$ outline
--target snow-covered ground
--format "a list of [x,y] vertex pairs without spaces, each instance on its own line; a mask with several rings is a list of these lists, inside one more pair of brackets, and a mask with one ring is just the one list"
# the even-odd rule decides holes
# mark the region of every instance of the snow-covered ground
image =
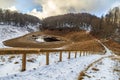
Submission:
[[83,70],[85,75],[81,77],[84,78],[81,80],[120,80],[120,56],[115,55],[112,51],[107,48],[104,44],[99,41],[98,41],[105,49],[106,50],[106,54],[103,56],[107,56],[109,57],[104,57],[104,58],[99,60],[96,62],[92,63],[92,65],[91,65],[86,69],[88,70]]
[[[119,61],[114,61],[110,58],[112,57],[108,57],[106,56],[111,56],[116,57],[116,56],[110,53],[112,53],[106,46],[106,51],[107,51],[105,55],[95,55],[81,56],[80,58],[78,53],[76,59],[74,58],[74,54],[70,55],[72,56],[70,60],[67,59],[68,54],[66,53],[63,54],[63,60],[62,62],[58,62],[59,60],[59,54],[57,53],[51,53],[50,56],[50,65],[45,65],[45,55],[41,54],[42,55],[28,55],[27,60],[27,71],[23,72],[20,72],[21,68],[21,58],[19,55],[17,58],[17,56],[11,60],[10,59],[5,61],[5,64],[2,64],[0,68],[0,76],[1,74],[0,80],[77,80],[80,73],[82,71],[87,68],[90,64],[95,62],[103,57],[105,57],[106,58],[104,58],[98,62],[97,62],[90,67],[86,72],[87,77],[85,75],[83,80],[119,80],[119,74],[120,72],[114,72],[115,70],[119,71],[120,63]],[[109,55],[108,54],[108,52],[110,52]],[[4,58],[7,59],[9,58]],[[30,62],[28,61],[31,60]],[[17,65],[16,63],[17,60]]]
[[35,40],[38,42],[45,42],[43,38],[43,36],[37,36],[39,37]]
[[35,26],[19,27],[17,27],[9,25],[0,25],[0,48],[1,48],[5,47],[2,42],[6,40],[11,39],[17,37],[22,36],[32,31],[38,31],[37,25]]
[[90,68],[86,73],[87,77],[86,75],[83,80],[120,80],[120,60],[114,60],[110,58],[104,58],[104,59],[100,61]]
[[[69,60],[63,60],[63,62],[59,62],[55,62],[56,59],[55,56],[57,56],[56,54],[53,58],[53,54],[50,59],[54,58],[54,60],[53,60],[55,63],[53,63],[49,65],[39,66],[40,67],[34,70],[31,70],[17,74],[8,76],[1,77],[0,80],[77,80],[78,76],[79,76],[79,72],[81,71],[89,65],[89,64],[102,57],[102,55],[85,56],[87,57],[84,56],[76,59],[73,58]],[[43,64],[44,60],[44,59],[39,62],[41,65],[41,61]],[[33,65],[27,64],[28,68],[29,67]],[[14,71],[15,66],[13,69]],[[43,58],[42,56],[41,58]],[[38,59],[40,59],[39,57]],[[9,69],[9,66],[8,67]]]
[[[106,51],[106,54],[104,55],[95,55],[81,56],[80,58],[78,53],[76,60],[74,57],[74,54],[70,55],[72,56],[70,60],[67,59],[68,55],[69,54],[64,52],[63,56],[63,60],[62,62],[58,62],[59,60],[59,54],[57,53],[51,53],[50,56],[50,65],[45,65],[46,59],[44,58],[46,58],[44,54],[34,55],[27,55],[27,71],[23,72],[21,72],[21,55],[12,55],[0,56],[0,80],[77,80],[79,75],[81,71],[84,71],[89,65],[102,57],[109,56],[115,56],[105,45],[100,42],[104,47]],[[117,71],[120,71],[120,69],[117,67],[120,67],[120,61],[117,61],[112,59],[108,57],[109,58],[104,58],[90,67],[86,72],[86,74],[89,76],[84,76],[84,80],[120,80],[120,72]],[[20,36],[21,36],[30,32],[31,30],[36,31],[36,28],[29,27],[29,30],[28,28],[24,28],[16,27],[8,25],[0,25],[0,46],[1,48],[5,47],[2,43],[2,41]],[[41,39],[37,41],[41,41]],[[103,76],[101,75],[104,74]],[[95,71],[96,70],[98,71]],[[116,72],[113,72],[114,71]]]

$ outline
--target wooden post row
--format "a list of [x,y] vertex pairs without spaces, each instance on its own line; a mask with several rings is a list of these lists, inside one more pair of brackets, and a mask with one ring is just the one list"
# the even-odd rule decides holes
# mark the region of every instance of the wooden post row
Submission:
[[62,51],[60,51],[59,60],[60,61],[62,61]]
[[84,56],[86,56],[86,51],[84,51]]
[[80,50],[80,55],[79,55],[81,58],[81,52]]
[[85,54],[87,55],[84,56],[88,56],[88,51],[87,50]]
[[84,56],[84,51],[82,51],[82,56]]
[[68,55],[68,59],[70,59],[71,52],[69,50]]
[[89,51],[87,51],[86,56],[90,55],[89,54]]
[[49,52],[46,52],[46,65],[49,65]]
[[22,71],[25,71],[26,69],[26,56],[25,52],[22,56]]
[[84,56],[86,56],[86,52],[84,50]]
[[77,56],[77,51],[75,51],[75,59]]

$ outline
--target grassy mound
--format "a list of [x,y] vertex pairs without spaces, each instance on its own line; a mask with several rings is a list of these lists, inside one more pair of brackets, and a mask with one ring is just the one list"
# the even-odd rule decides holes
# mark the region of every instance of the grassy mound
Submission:
[[[4,43],[6,46],[17,47],[23,47],[27,48],[25,47],[32,48],[62,48],[72,50],[83,50],[92,51],[96,51],[103,52],[104,50],[104,49],[95,39],[95,38],[85,31],[78,31],[80,32],[74,31],[71,32],[67,31],[62,32],[60,31],[47,31],[49,30],[42,32],[36,32],[25,35],[21,37],[15,38],[10,40],[4,41]],[[62,41],[53,42],[55,41],[51,42],[43,42],[39,43],[37,42],[33,39],[32,38],[33,34],[35,36],[44,36],[42,35],[47,36],[56,37],[60,39]]]
[[118,55],[120,55],[120,44],[112,40],[108,40],[103,42],[109,49],[110,47],[110,51],[111,50]]

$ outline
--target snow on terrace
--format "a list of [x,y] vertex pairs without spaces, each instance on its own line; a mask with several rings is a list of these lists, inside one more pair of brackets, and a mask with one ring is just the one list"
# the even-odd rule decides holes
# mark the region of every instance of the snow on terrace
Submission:
[[[106,54],[105,55],[110,57],[104,58],[101,60],[97,62],[93,65],[86,71],[84,71],[85,75],[82,80],[120,80],[120,57],[116,55],[103,44],[99,41],[98,41],[105,49],[106,50]],[[116,59],[117,58],[119,59]]]
[[34,26],[31,26],[31,25],[24,27],[19,27],[8,25],[1,25],[0,23],[0,48],[7,47],[5,46],[4,46],[2,42],[6,40],[14,38],[25,35],[26,34],[30,32],[31,31],[39,31],[37,29],[39,28],[35,27],[38,25]]
[[[80,71],[81,70],[85,67],[91,62],[92,62],[97,59],[101,57],[100,55],[89,56],[85,57],[81,57],[77,59],[75,59],[67,60],[67,54],[62,55],[64,56],[63,58],[63,62],[58,63],[58,54],[55,55],[51,55],[50,58],[50,65],[48,66],[45,65],[45,55],[39,55],[41,56],[35,55],[37,56],[33,55],[32,56],[31,58],[29,55],[28,60],[30,61],[29,59],[33,60],[31,62],[27,62],[27,71],[22,73],[22,74],[20,73],[21,67],[21,57],[20,55],[16,56],[11,55],[11,58],[8,54],[8,56],[0,56],[1,60],[0,58],[0,80],[9,80],[14,78],[14,75],[11,74],[22,75],[20,76],[22,77],[18,76],[18,79],[17,79],[17,77],[13,80],[17,80],[19,79],[26,80],[38,80],[36,79],[40,80],[40,79],[36,78],[39,77],[43,78],[42,80],[46,78],[48,80],[50,77],[50,79],[54,79],[56,80],[58,77],[60,80],[63,79],[68,79],[68,76],[72,76],[70,78],[74,80],[75,78],[76,80],[78,76]],[[2,41],[13,38],[23,35],[30,32],[25,29],[26,28],[21,28],[8,25],[0,25],[0,47],[5,47],[2,43]],[[38,75],[40,71],[41,76],[37,75],[36,75],[38,72]],[[38,41],[42,42],[41,41],[41,37],[40,40],[38,38]],[[35,69],[38,68],[37,70],[32,70]],[[88,61],[85,60],[87,59]],[[26,75],[29,74],[31,75]],[[52,74],[51,76],[49,75]],[[31,78],[32,76],[33,78]],[[33,79],[34,77],[35,79]],[[20,74],[17,74],[18,73]],[[55,75],[57,76],[54,76]]]
[[[94,55],[90,56],[86,56],[85,58],[85,56],[78,58],[75,59],[73,58],[69,60],[63,60],[63,62],[59,62],[53,63],[47,66],[38,66],[40,67],[34,70],[31,70],[17,74],[7,76],[1,77],[0,76],[0,80],[77,80],[80,72],[81,71],[89,65],[89,64],[102,57],[102,55]],[[9,65],[7,69],[6,67],[6,70],[9,70],[10,66]],[[52,54],[51,58],[52,60],[52,58],[55,59]],[[14,71],[15,67],[17,68],[17,67],[16,65],[13,69]],[[28,64],[27,65],[28,67],[33,66],[31,65],[28,66]],[[41,61],[45,61],[44,59]],[[55,62],[54,59],[53,61]],[[3,71],[5,70],[0,70]]]
[[42,36],[40,36],[35,40],[38,42],[45,42]]
[[100,61],[90,68],[86,73],[87,77],[86,75],[83,80],[120,80],[120,61],[116,61],[111,59],[112,58],[105,58],[101,61]]
[[[1,58],[0,65],[0,80],[77,80],[78,77],[80,72],[84,70],[87,66],[100,58],[104,56],[99,55],[87,56],[80,57],[76,59],[67,60],[67,54],[62,55],[64,56],[63,62],[59,62],[58,64],[58,54],[55,54],[50,56],[50,65],[46,66],[45,63],[45,55],[32,55],[28,57],[28,61],[29,59],[33,60],[31,62],[27,62],[27,71],[25,72],[20,73],[21,67],[21,56],[14,56],[14,58],[11,57],[11,60],[9,56],[4,56],[0,57]],[[86,73],[93,77],[89,78],[87,77],[86,76],[84,80],[94,80],[98,79],[105,80],[119,80],[119,77],[120,75],[117,75],[120,73],[110,73],[113,71],[114,67],[114,65],[118,64],[118,66],[120,62],[116,62],[112,60],[110,58],[106,58],[92,66]],[[21,36],[23,31],[25,31],[20,29],[20,30],[13,27],[7,26],[6,28],[4,27],[0,27],[0,32],[1,32],[0,36],[0,40],[8,39],[9,38],[13,37],[18,36],[19,33]],[[102,44],[105,48],[107,52],[105,53],[108,55],[112,55],[110,50]],[[99,69],[99,71],[97,72],[93,71],[93,67],[95,67]],[[37,40],[41,42],[42,41],[41,38]],[[106,74],[105,77],[100,74]],[[26,30],[25,30],[26,34],[27,33]],[[8,29],[9,28],[11,29]],[[9,33],[6,33],[7,32]]]
[[[19,73],[20,71],[20,64],[14,64],[14,61],[17,61],[17,60],[14,59],[12,63],[11,63],[7,61],[8,64],[2,65],[5,67],[0,68],[1,73],[0,73],[2,76],[1,75],[0,80],[77,80],[80,72],[82,71],[89,65],[95,61],[99,59],[104,56],[104,57],[107,56],[113,55],[110,53],[112,53],[108,48],[104,46],[106,50],[106,55],[100,55],[84,56],[80,57],[76,59],[72,58],[71,60],[67,60],[67,54],[65,53],[63,58],[63,62],[59,62],[58,64],[58,58],[59,54],[55,54],[50,56],[50,65],[46,66],[45,63],[45,55],[36,56],[36,60],[32,60],[35,62],[31,63],[28,63],[27,61],[27,71],[25,72]],[[111,60],[110,58],[105,58],[100,61],[96,63],[86,71],[87,77],[85,75],[84,80],[98,80],[96,79],[103,80],[119,80],[119,72],[114,72],[115,70],[115,67],[117,67],[116,69],[118,69],[120,62]],[[19,63],[20,61],[20,59],[18,58],[17,57]],[[118,64],[117,65],[117,66],[114,65]],[[34,70],[31,69],[35,68],[34,69]],[[77,57],[79,56],[78,54]],[[3,73],[6,72],[8,73]],[[17,73],[19,74],[14,74]],[[14,75],[9,75],[12,74]],[[35,56],[34,57],[35,59]],[[10,65],[12,66],[9,66]],[[96,71],[97,70],[99,71]]]

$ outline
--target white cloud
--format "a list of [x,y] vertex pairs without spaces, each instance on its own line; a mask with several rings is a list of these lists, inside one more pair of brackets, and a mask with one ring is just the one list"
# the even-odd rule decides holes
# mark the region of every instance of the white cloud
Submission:
[[118,1],[114,3],[111,8],[116,7],[116,6],[120,7],[120,1],[119,3]]
[[42,16],[42,12],[38,11],[35,9],[31,10],[33,11],[27,13],[27,14],[35,16],[39,18],[42,18],[43,14]]
[[[43,10],[42,12],[38,11],[35,9],[34,9],[30,12],[29,13],[29,14],[42,18],[55,15],[64,14],[72,12],[76,13],[81,12],[88,12],[94,14],[100,15],[105,13],[112,7],[116,5],[120,4],[120,0],[33,0],[32,2],[33,4],[31,4],[30,5],[28,1],[28,5],[31,6],[34,4],[36,4],[38,5],[41,5]],[[0,8],[7,8],[13,10],[17,10],[16,8],[14,7],[17,5],[22,5],[19,3],[17,3],[17,0],[0,0]],[[22,10],[26,9],[25,5],[24,7],[23,7],[19,9],[18,10]],[[24,0],[19,1],[21,2]],[[29,9],[28,7],[28,12],[29,10]]]
[[13,6],[16,2],[16,0],[0,0],[0,8],[7,8]]
[[44,12],[40,13],[40,18],[41,16],[44,17],[55,15],[63,14],[71,12],[89,12],[95,14],[104,14],[102,13],[106,12],[106,10],[110,9],[110,7],[115,3],[113,2],[117,2],[120,3],[120,1],[118,0],[34,0],[36,3],[42,5],[43,9],[43,11]]
[[10,10],[13,11],[17,11],[16,7],[15,6],[11,6],[13,7],[5,8]]

